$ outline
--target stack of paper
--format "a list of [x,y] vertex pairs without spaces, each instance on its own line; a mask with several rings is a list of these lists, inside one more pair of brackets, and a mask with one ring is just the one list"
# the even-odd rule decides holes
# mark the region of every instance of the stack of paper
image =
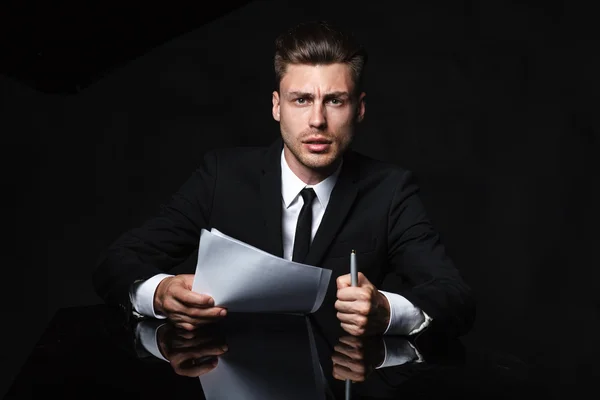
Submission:
[[278,257],[226,235],[213,228],[210,232],[204,228],[201,232],[196,270],[192,291],[212,296],[216,305],[224,307],[233,312],[313,313],[320,307],[325,296],[331,275],[331,270],[294,262]]

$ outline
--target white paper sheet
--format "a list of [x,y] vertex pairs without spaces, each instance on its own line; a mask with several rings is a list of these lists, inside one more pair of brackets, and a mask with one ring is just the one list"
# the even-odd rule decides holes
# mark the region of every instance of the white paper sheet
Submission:
[[318,310],[324,299],[331,276],[331,270],[290,261],[276,256],[228,236],[213,228],[210,232],[204,228],[201,233],[196,270],[192,290],[196,292],[210,295],[218,306],[222,306],[233,312],[268,312],[291,313],[312,313]]

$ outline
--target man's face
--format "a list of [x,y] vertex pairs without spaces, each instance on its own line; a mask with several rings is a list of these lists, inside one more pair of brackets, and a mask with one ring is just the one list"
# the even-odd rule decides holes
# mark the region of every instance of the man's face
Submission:
[[284,153],[286,160],[292,171],[307,183],[313,183],[306,180],[322,179],[335,170],[342,155],[352,141],[355,124],[363,119],[365,110],[364,98],[365,94],[355,95],[351,72],[347,65],[340,63],[326,65],[289,65],[280,83],[280,92],[273,92],[273,107],[272,111],[274,119],[280,122],[280,128],[284,144]]

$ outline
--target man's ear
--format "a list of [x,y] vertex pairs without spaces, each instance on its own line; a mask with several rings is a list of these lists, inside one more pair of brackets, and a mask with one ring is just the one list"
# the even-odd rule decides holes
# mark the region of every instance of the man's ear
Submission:
[[280,101],[279,94],[277,91],[273,91],[272,96],[272,105],[273,103],[272,110],[272,114],[274,119],[279,122],[280,120]]
[[366,94],[367,93],[363,92],[359,95],[356,113],[356,122],[361,122],[364,118],[366,110],[366,102],[365,100]]

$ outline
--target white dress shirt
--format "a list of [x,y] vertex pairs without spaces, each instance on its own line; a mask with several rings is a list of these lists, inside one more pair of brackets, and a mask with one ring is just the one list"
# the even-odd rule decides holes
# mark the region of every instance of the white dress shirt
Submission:
[[[312,187],[317,195],[312,208],[313,215],[312,219],[311,240],[313,239],[321,222],[330,198],[331,193],[337,181],[342,165],[331,175],[324,180],[315,185],[307,185],[291,171],[286,161],[282,150],[281,157],[282,214],[282,225],[283,257],[291,261],[293,251],[294,237],[298,215],[303,204],[303,200],[300,191],[306,187]],[[390,307],[390,320],[384,334],[412,335],[424,329],[432,319],[402,296],[395,293],[380,291],[388,300]],[[172,275],[166,274],[159,274],[141,283],[134,285],[130,297],[135,312],[143,316],[158,318],[166,318],[156,313],[153,307],[154,293],[161,280]]]

